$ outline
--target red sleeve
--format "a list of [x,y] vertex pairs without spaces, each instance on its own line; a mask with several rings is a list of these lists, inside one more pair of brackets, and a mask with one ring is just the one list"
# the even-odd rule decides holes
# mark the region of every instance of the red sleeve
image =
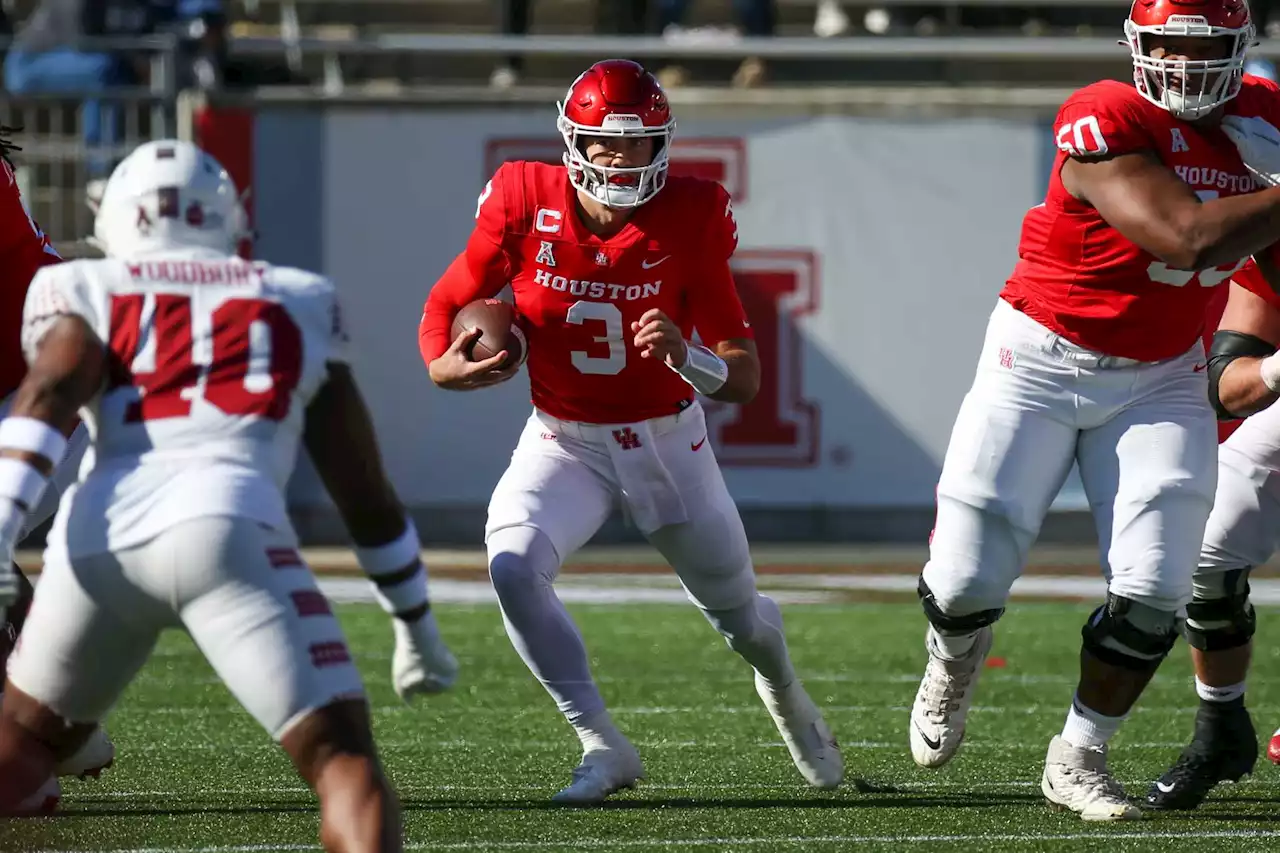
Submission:
[[[1280,309],[1280,294],[1269,284],[1254,260],[1250,258],[1244,266],[1232,275],[1232,281],[1261,298],[1273,307]],[[1265,257],[1275,269],[1280,269],[1280,244],[1276,244],[1265,250]]]
[[737,226],[733,214],[730,197],[723,187],[717,184],[704,220],[711,224],[702,251],[704,260],[702,273],[695,278],[690,297],[691,319],[703,343],[708,346],[730,339],[749,339],[753,337],[730,268],[730,260],[737,246]]
[[510,280],[510,267],[503,245],[507,219],[505,185],[513,172],[509,164],[504,164],[486,185],[477,201],[476,224],[463,253],[456,258],[430,291],[425,304],[419,330],[420,351],[425,363],[429,364],[444,353],[452,342],[451,330],[454,317],[460,309],[473,300],[495,296]]
[[48,239],[29,216],[10,169],[0,160],[0,400],[15,390],[26,373],[26,362],[20,345],[24,303],[31,281],[41,267],[62,262]]
[[1154,148],[1153,141],[1129,99],[1130,92],[1121,95],[1110,87],[1101,88],[1096,84],[1073,94],[1060,108],[1053,126],[1055,143],[1060,151],[1074,157],[1083,157],[1124,154]]

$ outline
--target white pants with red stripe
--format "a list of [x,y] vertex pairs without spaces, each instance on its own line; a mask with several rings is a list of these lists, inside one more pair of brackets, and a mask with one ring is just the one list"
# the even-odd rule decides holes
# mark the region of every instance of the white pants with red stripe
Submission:
[[1216,419],[1208,402],[1203,350],[1199,341],[1182,356],[1156,363],[1134,362],[1093,353],[1063,339],[1001,300],[992,314],[974,382],[956,419],[939,483],[936,525],[923,577],[941,609],[949,616],[962,616],[1002,607],[1050,506],[1073,464],[1077,463],[1099,535],[1102,567],[1112,593],[1173,613],[1191,599],[1193,573],[1214,496],[1217,473]]
[[47,558],[20,644],[10,661],[8,677],[14,685],[72,723],[100,722],[148,659],[161,632],[169,628],[185,629],[238,701],[277,739],[311,712],[339,700],[364,697],[363,686],[338,623],[311,572],[298,553],[293,532],[269,530],[247,517],[206,517],[179,523],[139,547],[67,559]]

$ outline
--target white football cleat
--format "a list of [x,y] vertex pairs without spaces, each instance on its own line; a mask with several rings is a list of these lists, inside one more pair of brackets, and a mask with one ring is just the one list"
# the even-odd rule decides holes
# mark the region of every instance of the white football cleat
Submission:
[[96,779],[100,777],[101,773],[112,766],[115,756],[115,747],[102,728],[98,726],[77,752],[56,766],[55,773],[57,777],[73,777],[81,779],[91,778]]
[[440,693],[451,687],[457,679],[459,664],[439,635],[435,622],[428,615],[410,625],[397,618],[392,619],[395,637],[395,646],[392,665],[392,678],[395,691],[405,702],[411,701],[414,696]]
[[967,714],[971,706],[975,687],[993,643],[993,630],[988,626],[980,629],[969,653],[960,659],[950,660],[936,656],[926,636],[926,648],[929,654],[929,660],[911,711],[909,729],[909,738],[913,759],[920,767],[935,768],[946,764],[957,752],[964,737]]
[[755,676],[755,687],[784,741],[799,772],[810,785],[820,788],[835,788],[841,783],[844,773],[843,759],[837,741],[825,722],[819,710],[797,678],[778,695],[774,692],[767,681],[757,672]]
[[13,811],[11,816],[22,817],[39,817],[51,815],[56,811],[60,802],[60,785],[57,778],[53,777],[44,784],[38,792],[24,801]]
[[1055,736],[1050,743],[1041,783],[1042,792],[1051,806],[1076,812],[1086,821],[1110,821],[1142,818],[1142,811],[1128,800],[1122,785],[1111,774],[1107,766],[1107,747],[1098,749],[1074,747],[1060,736]]
[[627,739],[622,738],[609,746],[585,753],[580,764],[572,773],[573,782],[553,796],[552,802],[569,805],[588,805],[600,803],[610,795],[620,790],[634,788],[637,782],[644,778],[643,766],[637,751]]

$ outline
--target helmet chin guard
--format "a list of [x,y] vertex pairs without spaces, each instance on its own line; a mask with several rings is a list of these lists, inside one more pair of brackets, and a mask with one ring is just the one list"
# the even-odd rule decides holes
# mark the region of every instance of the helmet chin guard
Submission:
[[[1190,121],[1205,117],[1238,95],[1242,85],[1246,52],[1255,42],[1255,32],[1247,5],[1241,0],[1136,0],[1124,25],[1124,29],[1134,68],[1135,87],[1146,99],[1182,119]],[[1222,58],[1207,60],[1167,59],[1150,56],[1152,37],[1222,39],[1229,50]]]
[[[675,126],[665,94],[655,78],[636,63],[626,60],[606,60],[592,66],[575,81],[558,107],[557,127],[565,141],[566,149],[563,160],[573,186],[608,207],[625,209],[638,207],[656,196],[665,185],[668,173],[670,144]],[[637,167],[609,167],[592,164],[585,153],[587,141],[594,137],[655,137],[654,153],[649,164]]]

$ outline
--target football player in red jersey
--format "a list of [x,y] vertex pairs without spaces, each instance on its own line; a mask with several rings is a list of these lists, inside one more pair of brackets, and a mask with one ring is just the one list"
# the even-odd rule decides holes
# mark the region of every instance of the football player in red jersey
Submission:
[[[27,364],[22,352],[20,338],[24,302],[32,279],[40,268],[62,262],[50,241],[32,217],[19,189],[10,155],[21,148],[12,142],[13,129],[0,126],[0,417],[7,413],[12,395],[27,374]],[[0,554],[0,605],[9,600],[13,602],[8,608],[0,606],[0,673],[4,667],[22,629],[32,600],[33,588],[14,563],[10,554]],[[79,459],[88,437],[83,427],[77,427],[70,437],[70,449],[51,479],[52,486],[27,520],[22,536],[47,520],[55,512],[60,493],[74,480]],[[102,731],[97,729],[82,750],[56,768],[59,776],[96,776],[114,761],[114,747]],[[50,783],[49,792],[56,791],[56,781]],[[44,801],[54,803],[54,797],[50,794]]]
[[[584,755],[571,783],[553,798],[564,803],[595,803],[644,777],[640,756],[612,721],[591,675],[582,638],[552,587],[563,560],[591,539],[618,503],[676,571],[690,598],[754,670],[756,687],[805,779],[814,786],[835,787],[843,777],[838,745],[791,667],[778,605],[758,592],[742,522],[707,441],[706,423],[695,393],[730,403],[747,403],[758,390],[760,364],[728,264],[738,242],[729,197],[717,183],[668,175],[668,155],[674,125],[666,98],[654,77],[629,60],[597,62],[574,82],[560,108],[559,128],[566,145],[563,167],[531,162],[504,163],[481,193],[469,244],[428,295],[420,331],[421,351],[436,385],[462,391],[506,380],[516,369],[499,370],[506,353],[473,364],[465,354],[475,335],[450,336],[452,320],[461,306],[511,285],[526,336],[534,411],[489,505],[486,538],[491,576],[513,644],[580,736]],[[705,345],[692,343],[695,328]]]
[[[1275,248],[1234,275],[1227,306],[1213,341],[1208,366],[1210,399],[1221,419],[1246,418],[1219,449],[1217,490],[1194,577],[1194,587],[1184,630],[1196,672],[1196,690],[1200,700],[1192,741],[1146,794],[1149,807],[1160,809],[1191,809],[1197,807],[1219,781],[1236,781],[1253,770],[1258,751],[1256,732],[1243,700],[1257,617],[1249,598],[1248,576],[1253,568],[1267,562],[1280,546],[1280,407],[1273,405],[1280,395],[1280,298],[1275,289],[1280,283]],[[1267,756],[1280,764],[1280,734],[1273,735]]]
[[1051,502],[1074,463],[1078,465],[1096,522],[1108,595],[1082,630],[1081,675],[1063,731],[1050,742],[1040,788],[1051,803],[1094,821],[1140,817],[1107,767],[1107,745],[1177,637],[1178,611],[1191,599],[1192,576],[1215,492],[1216,431],[1201,336],[1208,301],[1247,259],[1280,239],[1280,191],[1257,182],[1220,122],[1231,115],[1280,122],[1280,94],[1274,84],[1242,73],[1246,53],[1255,31],[1244,0],[1136,0],[1124,25],[1134,67],[1134,86],[1109,80],[1080,88],[1061,107],[1053,129],[1058,151],[1045,200],[1024,216],[1018,260],[991,317],[976,376],[957,416],[938,486],[936,525],[918,590],[927,619],[927,668],[911,712],[908,732],[914,759],[926,768],[944,765],[961,745],[967,713],[999,618]]

